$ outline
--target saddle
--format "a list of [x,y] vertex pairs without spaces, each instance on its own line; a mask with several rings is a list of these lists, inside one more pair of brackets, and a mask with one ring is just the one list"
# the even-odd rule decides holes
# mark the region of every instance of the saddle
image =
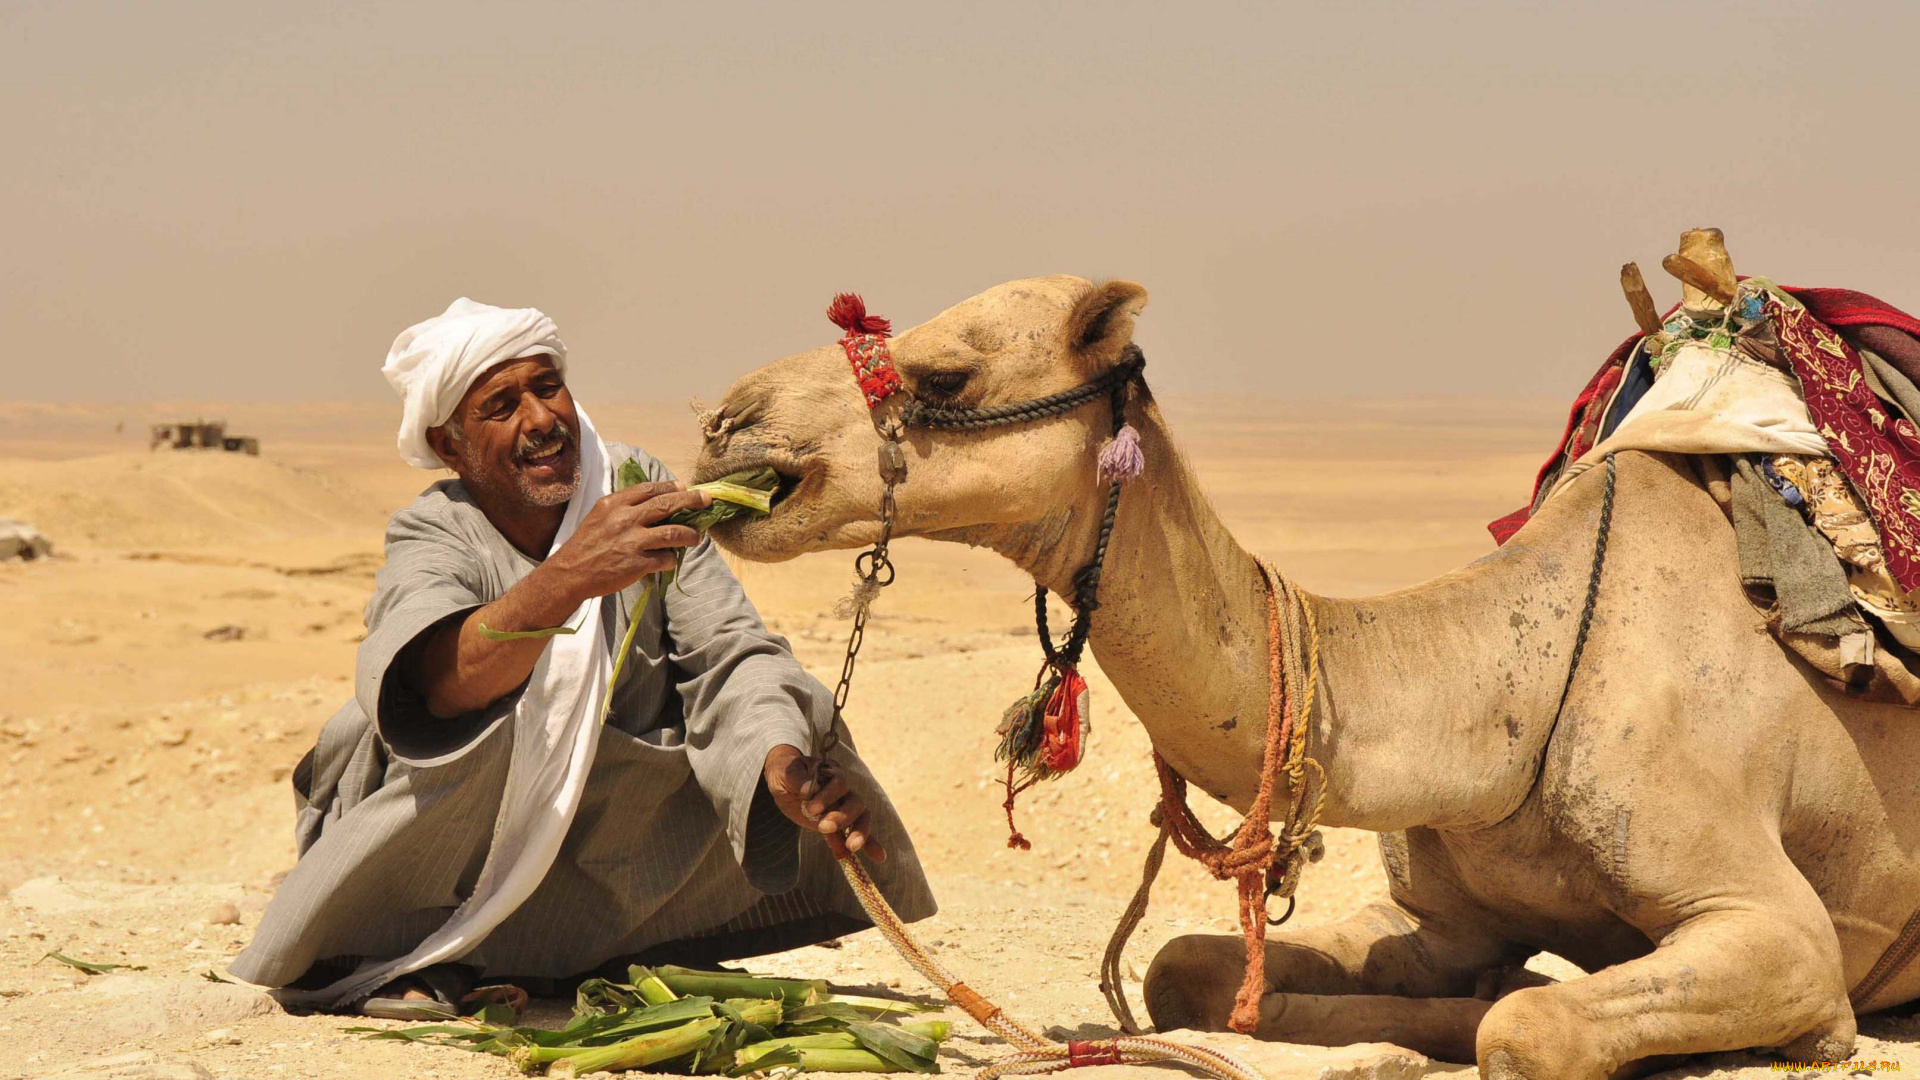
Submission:
[[1693,230],[1664,264],[1685,286],[1682,303],[1659,316],[1636,266],[1623,267],[1622,283],[1641,329],[1610,354],[1573,404],[1561,441],[1536,476],[1533,501],[1488,526],[1502,545],[1559,489],[1613,452],[1634,449],[1689,454],[1736,532],[1743,588],[1777,638],[1842,690],[1874,700],[1920,706],[1920,320],[1862,292],[1781,287],[1765,279],[1735,277],[1719,230]]

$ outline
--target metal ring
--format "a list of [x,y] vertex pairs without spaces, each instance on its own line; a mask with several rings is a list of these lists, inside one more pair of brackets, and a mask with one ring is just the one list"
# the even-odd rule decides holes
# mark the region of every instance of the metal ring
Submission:
[[856,558],[856,575],[864,580],[876,582],[881,588],[891,584],[895,577],[895,568],[888,557],[876,550],[870,549],[859,554]]
[[1276,927],[1284,924],[1290,919],[1294,912],[1296,904],[1296,897],[1291,895],[1287,897],[1288,905],[1286,911],[1277,919],[1269,916],[1266,921],[1269,926]]

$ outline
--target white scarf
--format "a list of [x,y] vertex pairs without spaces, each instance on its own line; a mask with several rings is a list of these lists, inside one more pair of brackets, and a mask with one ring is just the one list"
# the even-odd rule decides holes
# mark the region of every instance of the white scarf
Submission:
[[[471,894],[445,922],[407,955],[391,961],[368,961],[349,976],[311,994],[282,995],[284,999],[338,1006],[357,1000],[401,976],[438,963],[455,961],[475,948],[534,892],[555,860],[578,807],[596,753],[613,665],[612,651],[601,614],[607,596],[588,599],[567,621],[578,632],[550,638],[508,722],[515,743],[487,857]],[[595,503],[612,490],[612,469],[605,446],[585,411],[576,406],[579,425],[580,481],[549,551],[566,542]]]

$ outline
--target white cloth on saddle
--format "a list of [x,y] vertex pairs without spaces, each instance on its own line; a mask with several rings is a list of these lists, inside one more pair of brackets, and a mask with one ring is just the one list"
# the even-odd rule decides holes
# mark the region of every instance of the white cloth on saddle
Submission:
[[1689,454],[1765,453],[1829,457],[1829,447],[1813,423],[1795,377],[1733,349],[1718,349],[1698,342],[1681,345],[1668,360],[1656,381],[1612,433],[1563,471],[1549,497],[1563,489],[1572,479],[1616,452],[1632,450]]
[[[396,960],[371,960],[331,986],[296,996],[301,1000],[328,1005],[360,998],[402,975],[467,955],[534,892],[553,864],[572,823],[595,758],[614,660],[601,610],[606,596],[586,600],[566,622],[577,631],[552,637],[529,678],[510,721],[516,734],[500,807],[482,869],[472,891],[439,928],[406,955]],[[551,546],[555,550],[571,536],[586,513],[612,489],[612,469],[605,446],[584,409],[577,408],[581,479]]]
[[427,431],[446,422],[466,392],[483,372],[504,361],[540,354],[550,355],[556,368],[565,373],[566,348],[551,319],[535,308],[505,309],[462,298],[455,300],[442,314],[412,326],[396,337],[381,372],[404,402],[397,443],[401,456],[415,467],[437,469],[445,466],[426,439]]

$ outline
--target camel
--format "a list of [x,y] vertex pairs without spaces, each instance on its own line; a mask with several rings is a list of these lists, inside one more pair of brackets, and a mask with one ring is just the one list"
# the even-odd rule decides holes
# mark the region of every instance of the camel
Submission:
[[[1920,715],[1847,697],[1777,645],[1739,585],[1733,532],[1690,457],[1620,454],[1607,560],[1581,665],[1569,683],[1569,659],[1594,557],[1605,468],[1577,478],[1501,549],[1426,584],[1366,600],[1303,596],[1318,620],[1322,668],[1309,748],[1327,774],[1322,824],[1376,831],[1391,895],[1337,924],[1270,934],[1258,1037],[1326,1046],[1380,1040],[1478,1066],[1488,1080],[1598,1080],[1696,1052],[1773,1047],[1791,1061],[1845,1061],[1857,1035],[1849,993],[1890,946],[1920,901]],[[1195,786],[1244,813],[1262,772],[1262,725],[1267,703],[1267,620],[1261,571],[1211,508],[1148,392],[1129,405],[1147,470],[1124,489],[1089,645],[1164,759]],[[734,382],[707,431],[698,478],[769,464],[784,478],[773,514],[715,531],[726,550],[758,562],[873,543],[879,531],[881,437],[837,344],[771,362]],[[1113,428],[1104,396],[1060,417],[975,432],[908,429],[895,533],[989,547],[1062,596],[1089,556],[1108,489],[1096,479],[1095,452]],[[1000,284],[897,336],[891,350],[906,389],[922,401],[973,406],[1022,401],[1081,385],[1121,360],[1148,295],[1140,285],[1056,276]],[[1185,936],[1161,949],[1144,982],[1150,1016],[1159,1028],[1224,1029],[1245,956],[1239,936]],[[1569,959],[1588,974],[1562,982],[1510,977],[1542,949]],[[1860,1006],[1863,1013],[1920,998],[1920,965],[1911,965]]]

